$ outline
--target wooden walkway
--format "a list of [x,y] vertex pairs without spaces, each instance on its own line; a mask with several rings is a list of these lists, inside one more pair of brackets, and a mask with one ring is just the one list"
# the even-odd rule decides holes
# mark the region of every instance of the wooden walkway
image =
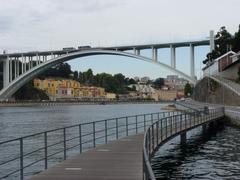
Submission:
[[31,178],[33,180],[138,180],[142,179],[143,175],[142,168],[143,170],[142,159],[143,134],[139,134],[137,135],[129,136],[125,138],[114,141],[108,144],[99,146],[96,148],[83,153],[77,156],[71,158],[45,171]]

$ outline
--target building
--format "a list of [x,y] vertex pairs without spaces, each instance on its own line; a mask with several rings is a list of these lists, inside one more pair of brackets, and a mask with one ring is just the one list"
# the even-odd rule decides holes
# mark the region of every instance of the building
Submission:
[[204,76],[220,76],[224,78],[235,80],[238,76],[238,71],[240,67],[240,52],[236,53],[232,51],[230,51],[225,54],[214,60],[213,62],[209,63],[202,69],[203,71]]
[[169,90],[183,90],[185,86],[188,82],[188,81],[182,78],[180,78],[176,75],[168,75],[166,79],[164,79],[164,88],[166,89],[167,86]]
[[134,85],[129,85],[128,87],[133,88],[133,86],[135,86],[136,90],[136,94],[135,96],[133,92],[132,95],[132,96],[134,95],[135,97],[143,99],[146,98],[152,98],[152,97],[155,93],[155,89],[150,86],[151,85],[137,84],[132,84]]
[[147,84],[150,80],[150,78],[148,77],[142,77],[139,82],[139,84]]
[[59,99],[63,99],[67,98],[70,99],[93,98],[91,99],[98,98],[105,98],[105,89],[100,87],[90,86],[80,86],[80,83],[74,80],[68,79],[53,79],[49,78],[49,79],[42,80],[38,79],[34,79],[34,87],[44,90],[48,95],[50,99],[54,101]]
[[158,100],[167,101],[172,100],[176,100],[174,99],[179,98],[184,97],[184,93],[183,91],[175,90],[157,90],[156,92],[158,95]]
[[106,93],[106,97],[105,95],[106,99],[112,101],[110,100],[115,100],[116,98],[116,94],[114,93]]

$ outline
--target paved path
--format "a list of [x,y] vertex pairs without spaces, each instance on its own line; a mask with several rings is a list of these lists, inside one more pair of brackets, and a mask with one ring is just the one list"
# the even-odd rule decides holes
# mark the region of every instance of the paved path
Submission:
[[138,134],[140,135],[135,135],[124,138],[117,141],[114,141],[108,144],[100,146],[96,148],[83,153],[77,156],[71,158],[31,178],[33,180],[138,180],[142,179],[142,154],[143,138],[143,134]]

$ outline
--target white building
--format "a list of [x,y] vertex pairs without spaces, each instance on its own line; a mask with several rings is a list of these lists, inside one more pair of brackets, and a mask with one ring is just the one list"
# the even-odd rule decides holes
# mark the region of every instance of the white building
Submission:
[[232,51],[230,51],[216,59],[212,62],[208,64],[202,69],[203,71],[204,76],[219,76],[230,79],[236,79],[239,66],[239,61],[240,53],[236,53]]

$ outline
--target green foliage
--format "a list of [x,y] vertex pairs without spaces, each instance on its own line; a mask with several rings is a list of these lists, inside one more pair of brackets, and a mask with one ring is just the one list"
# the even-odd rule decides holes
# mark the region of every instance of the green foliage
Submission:
[[186,96],[191,95],[193,90],[190,84],[188,83],[185,85],[184,92]]
[[240,83],[240,68],[239,66],[238,73],[238,77],[236,81],[238,83]]
[[237,31],[234,35],[234,37],[232,41],[232,50],[236,52],[240,51],[240,24],[239,26],[238,33]]
[[238,32],[237,32],[233,35],[230,34],[227,30],[225,26],[221,27],[219,31],[216,35],[215,38],[216,38],[215,43],[215,50],[210,53],[207,54],[207,58],[202,62],[205,64],[209,62],[211,62],[215,59],[219,57],[229,51],[232,50],[236,52],[238,52],[240,49],[240,24],[239,27]]
[[44,79],[48,77],[54,77],[69,78],[72,73],[71,68],[72,67],[68,64],[66,63],[63,63],[59,64],[54,67],[52,67],[43,72],[39,77],[40,79]]
[[36,88],[34,88],[33,81],[32,81],[28,83],[19,89],[15,94],[15,96],[14,94],[16,100],[47,100],[49,99],[46,93],[42,90],[40,90]]
[[164,78],[157,78],[153,83],[154,87],[157,88],[161,88],[164,84]]

